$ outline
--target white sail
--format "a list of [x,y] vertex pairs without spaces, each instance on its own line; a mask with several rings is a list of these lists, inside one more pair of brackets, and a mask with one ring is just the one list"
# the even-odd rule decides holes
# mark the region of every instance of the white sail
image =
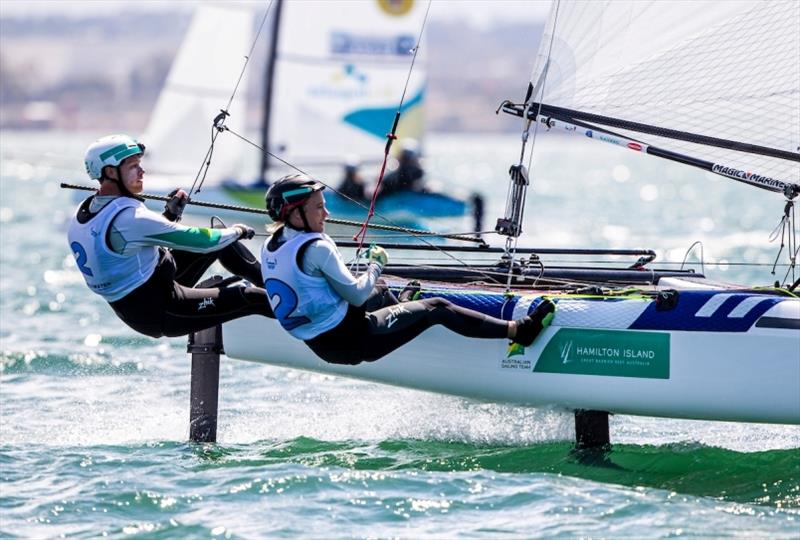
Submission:
[[[357,154],[364,158],[380,158],[404,89],[411,65],[412,51],[418,40],[427,6],[421,1],[390,2],[377,0],[359,1],[309,1],[290,1],[283,4],[274,76],[275,92],[272,99],[268,140],[271,151],[293,164],[324,162],[340,162],[347,154]],[[425,77],[424,66],[425,46],[423,42],[416,59],[405,96],[398,136],[418,138],[422,136],[422,105]]]
[[[800,151],[800,3],[795,0],[745,1],[612,1],[554,2],[531,80],[536,90],[532,101],[681,131],[779,149],[796,154]],[[678,151],[708,161],[790,182],[800,181],[800,165],[795,161],[679,141],[618,129],[611,130],[672,151]]]
[[[239,78],[252,41],[253,27],[253,13],[241,8],[210,6],[206,5],[198,8],[150,119],[143,141],[148,147],[148,165],[155,173],[166,174],[194,175],[202,164],[211,141],[212,121],[228,103]],[[237,173],[245,144],[229,136],[222,136],[217,139],[213,156],[211,174],[219,178],[229,177]],[[225,123],[238,131],[244,131],[248,67],[240,83],[236,97],[228,109],[230,116]]]

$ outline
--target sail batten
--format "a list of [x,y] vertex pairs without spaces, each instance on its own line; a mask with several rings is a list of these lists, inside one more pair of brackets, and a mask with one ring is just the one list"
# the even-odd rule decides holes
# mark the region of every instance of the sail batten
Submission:
[[[541,82],[531,100],[562,108],[662,128],[665,132],[684,132],[720,141],[739,141],[741,147],[710,146],[691,140],[678,140],[649,133],[645,142],[716,163],[724,163],[743,171],[758,170],[761,174],[795,183],[800,182],[800,171],[795,158],[800,146],[800,3],[793,1],[684,2],[680,1],[645,2],[616,0],[603,2],[556,2],[547,26],[530,84]],[[741,151],[747,145],[778,150],[764,153]],[[641,135],[622,126],[615,126],[622,135],[633,138]]]

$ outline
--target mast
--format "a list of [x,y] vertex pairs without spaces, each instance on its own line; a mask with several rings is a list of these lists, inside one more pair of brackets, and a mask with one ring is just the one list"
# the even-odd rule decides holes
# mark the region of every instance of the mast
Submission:
[[283,3],[283,0],[276,0],[276,9],[272,23],[272,27],[270,47],[265,72],[264,109],[262,128],[262,145],[263,151],[259,178],[259,182],[263,185],[267,184],[267,172],[269,165],[270,140],[269,135],[274,77],[279,35],[280,22]]

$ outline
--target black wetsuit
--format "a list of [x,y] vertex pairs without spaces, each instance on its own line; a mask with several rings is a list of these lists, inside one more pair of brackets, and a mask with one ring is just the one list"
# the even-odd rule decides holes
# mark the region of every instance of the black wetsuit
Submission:
[[[143,334],[153,337],[167,336],[172,337],[184,335],[220,324],[243,316],[257,314],[269,317],[274,317],[268,302],[261,275],[260,264],[250,252],[238,241],[220,250],[205,254],[160,248],[160,260],[152,276],[142,285],[121,299],[110,304],[118,316],[131,328]],[[217,260],[231,273],[245,278],[257,286],[253,287],[193,288],[208,268]]]
[[[263,285],[259,262],[245,246],[237,240],[220,249],[203,253],[186,251],[175,248],[157,247],[158,260],[151,276],[143,283],[119,299],[109,302],[116,314],[130,327],[138,332],[152,337],[179,336],[212,327],[239,317],[256,314],[273,317]],[[216,260],[232,274],[248,279],[255,287],[234,286],[230,287],[192,288]],[[74,219],[80,224],[87,225],[107,207],[95,213],[90,211],[93,196],[81,203]],[[146,214],[136,218],[136,223],[143,223],[148,219],[157,224],[163,218],[145,209]],[[106,229],[105,242],[110,250],[111,225]],[[190,228],[194,235],[204,238],[208,236],[195,228]]]
[[359,363],[376,361],[417,337],[425,330],[438,323],[465,337],[503,339],[508,334],[508,322],[475,311],[460,307],[445,299],[437,297],[400,303],[383,282],[378,284],[368,300],[360,307],[349,305],[344,319],[334,328],[306,342],[316,354],[329,363],[354,365]]

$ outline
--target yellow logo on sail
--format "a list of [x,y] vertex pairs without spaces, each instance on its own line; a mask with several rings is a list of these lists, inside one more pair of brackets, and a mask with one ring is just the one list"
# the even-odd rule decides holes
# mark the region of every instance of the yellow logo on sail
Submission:
[[412,8],[415,0],[378,0],[378,5],[380,6],[381,10],[390,15],[395,16],[401,16],[407,14]]

